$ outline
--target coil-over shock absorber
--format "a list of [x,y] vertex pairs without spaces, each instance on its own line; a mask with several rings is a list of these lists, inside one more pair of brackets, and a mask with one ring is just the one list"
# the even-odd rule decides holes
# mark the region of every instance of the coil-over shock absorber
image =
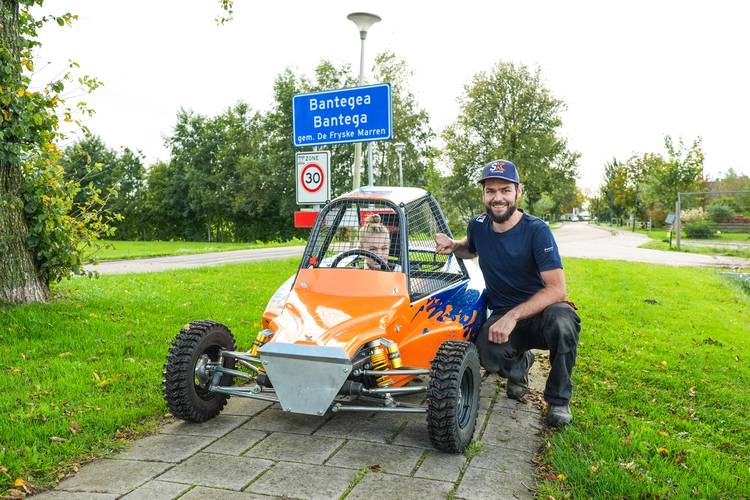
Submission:
[[[388,359],[388,355],[380,339],[376,339],[368,343],[368,347],[372,349],[370,356],[370,361],[373,370],[387,370],[390,366]],[[377,377],[376,384],[380,387],[386,387],[393,384],[393,380],[388,376],[384,376]]]
[[394,342],[390,340],[386,339],[381,339],[382,345],[384,345],[387,351],[388,355],[389,362],[392,369],[397,369],[403,367],[400,355],[400,351],[398,345]]
[[273,331],[269,329],[259,331],[251,347],[250,354],[252,356],[257,357],[259,353],[258,352],[261,347],[270,340],[273,335]]

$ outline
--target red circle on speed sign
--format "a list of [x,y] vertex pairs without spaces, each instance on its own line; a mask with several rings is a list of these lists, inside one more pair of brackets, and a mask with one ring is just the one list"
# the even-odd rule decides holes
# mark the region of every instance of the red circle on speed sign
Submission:
[[301,173],[301,183],[303,188],[308,192],[313,193],[319,191],[323,185],[324,177],[323,169],[318,165],[314,163],[306,164]]

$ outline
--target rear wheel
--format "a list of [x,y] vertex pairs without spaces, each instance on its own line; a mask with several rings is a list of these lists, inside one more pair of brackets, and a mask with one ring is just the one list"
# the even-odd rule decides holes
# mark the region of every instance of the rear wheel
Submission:
[[[170,411],[175,417],[192,422],[203,422],[217,416],[226,404],[228,396],[209,391],[211,377],[206,368],[209,363],[219,361],[221,350],[235,350],[235,341],[229,329],[220,323],[209,321],[193,321],[184,327],[172,342],[163,373],[163,391],[165,400]],[[221,380],[221,385],[227,386],[232,384],[232,376],[224,375]],[[223,367],[234,368],[235,360],[230,358],[223,361]]]
[[430,439],[435,447],[445,452],[462,453],[472,440],[478,412],[480,383],[480,363],[477,349],[474,344],[462,341],[447,341],[441,345],[432,363],[431,377],[428,388],[428,411],[427,416]]

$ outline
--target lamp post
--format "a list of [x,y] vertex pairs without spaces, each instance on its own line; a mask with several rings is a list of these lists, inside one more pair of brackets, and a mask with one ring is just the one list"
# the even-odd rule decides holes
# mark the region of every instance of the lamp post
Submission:
[[402,154],[405,148],[405,143],[395,143],[394,146],[396,150],[398,156],[399,162],[399,185],[403,188],[403,177],[402,158]]
[[[361,43],[360,58],[360,66],[358,84],[360,87],[364,82],[364,53],[365,41],[369,28],[374,24],[382,20],[380,17],[374,14],[362,12],[355,12],[348,15],[346,18],[355,23],[359,31]],[[360,172],[362,144],[360,142],[355,144],[353,182],[353,189],[358,189],[360,186]]]

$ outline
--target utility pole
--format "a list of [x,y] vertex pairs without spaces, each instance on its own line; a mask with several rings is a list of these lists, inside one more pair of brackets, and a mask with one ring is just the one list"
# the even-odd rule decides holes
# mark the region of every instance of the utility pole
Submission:
[[[358,81],[358,85],[362,86],[364,82],[364,58],[365,42],[369,28],[374,24],[382,20],[380,17],[374,14],[362,12],[356,12],[348,15],[346,18],[355,23],[359,31],[361,43],[360,46],[360,64]],[[355,143],[353,181],[353,189],[359,189],[361,182],[361,166],[362,142]],[[370,163],[370,170],[372,170],[372,166]]]

